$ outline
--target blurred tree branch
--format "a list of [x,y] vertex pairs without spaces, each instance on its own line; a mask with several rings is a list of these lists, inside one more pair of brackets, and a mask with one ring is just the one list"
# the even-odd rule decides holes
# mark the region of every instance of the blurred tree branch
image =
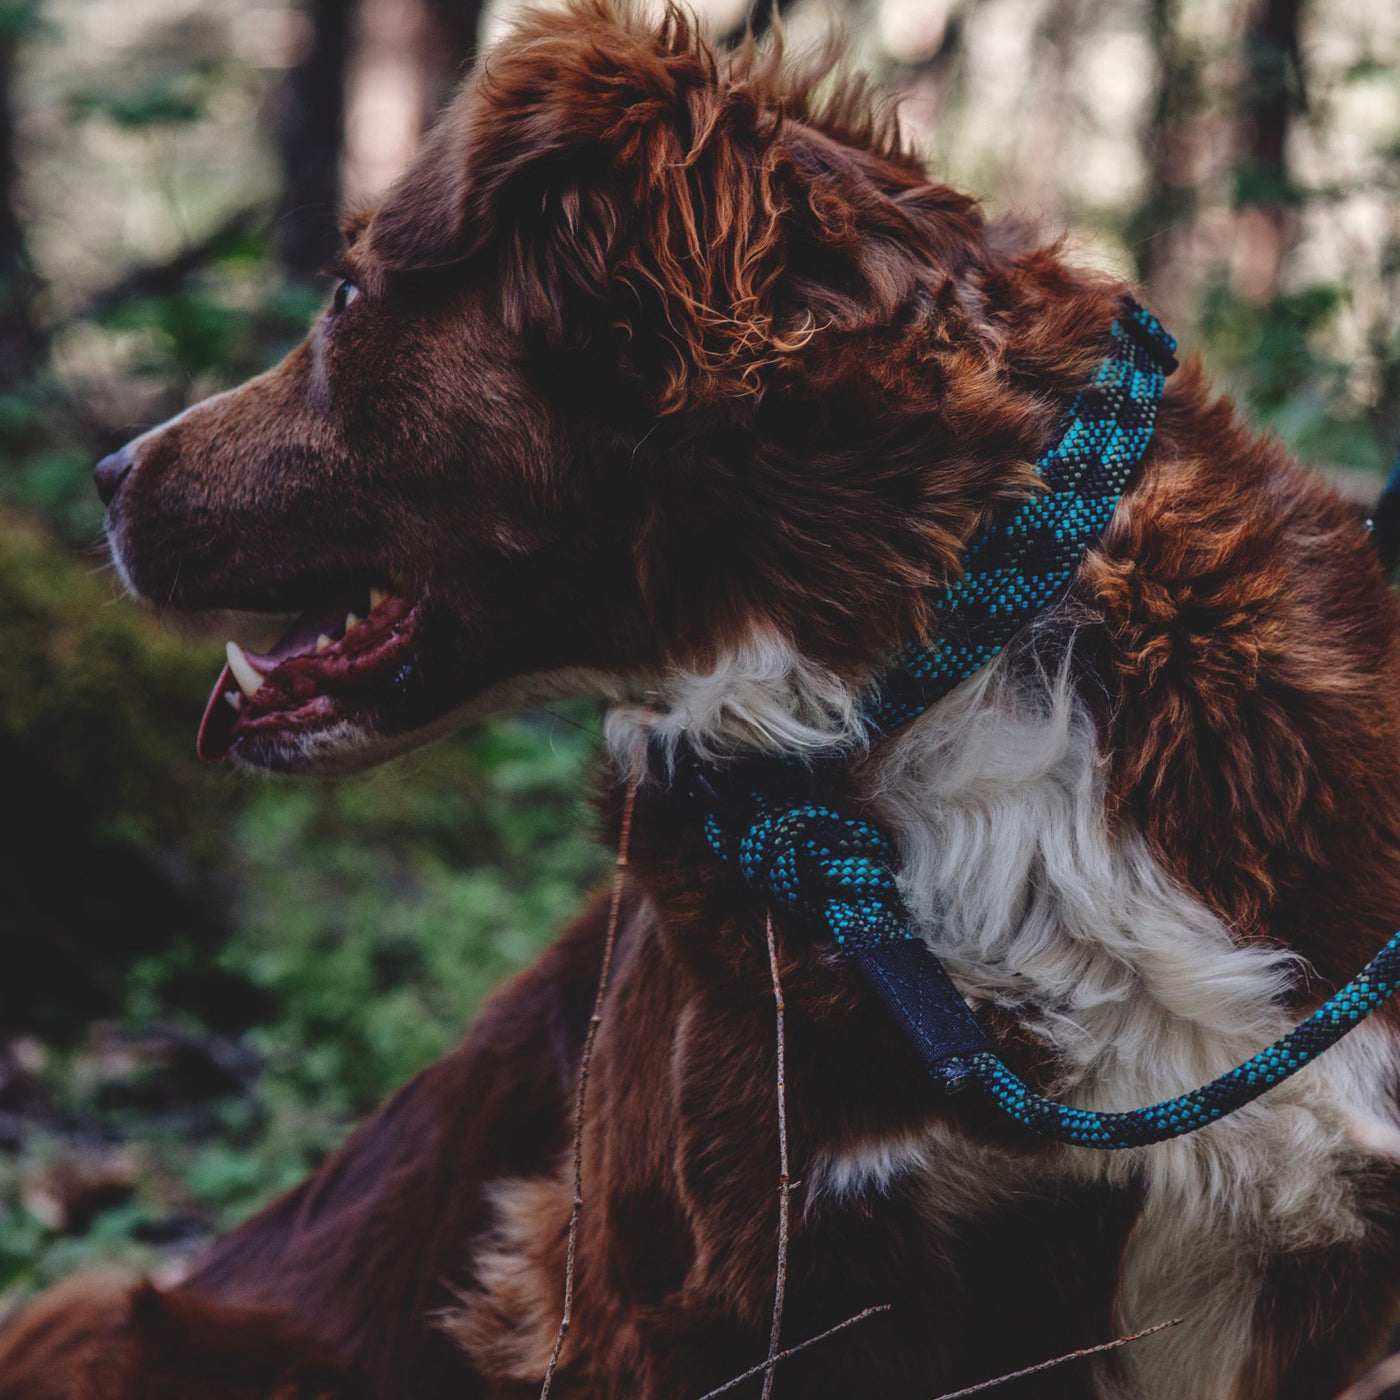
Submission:
[[247,234],[265,228],[269,221],[269,209],[261,204],[255,204],[236,211],[225,219],[207,236],[185,247],[169,259],[160,262],[140,265],[129,270],[113,284],[89,297],[67,320],[91,319],[124,304],[146,297],[164,295],[178,290],[184,282],[216,260]]

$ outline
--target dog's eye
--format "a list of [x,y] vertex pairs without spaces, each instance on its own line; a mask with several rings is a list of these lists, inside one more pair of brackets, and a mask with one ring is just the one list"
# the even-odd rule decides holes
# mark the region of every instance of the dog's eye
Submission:
[[337,286],[333,296],[332,307],[332,313],[338,315],[344,311],[360,294],[359,288],[353,283],[348,280],[342,280]]

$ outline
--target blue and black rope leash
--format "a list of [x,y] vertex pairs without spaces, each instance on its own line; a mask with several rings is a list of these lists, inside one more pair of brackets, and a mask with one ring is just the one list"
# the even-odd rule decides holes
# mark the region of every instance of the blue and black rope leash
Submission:
[[[814,765],[778,758],[745,758],[725,764],[705,763],[684,745],[676,758],[676,788],[690,798],[711,851],[761,899],[839,944],[904,1030],[935,1077],[948,1088],[978,1094],[1036,1135],[1102,1150],[1138,1147],[1188,1134],[1230,1113],[1300,1070],[1376,1010],[1400,987],[1400,933],[1348,984],[1282,1039],[1201,1088],[1156,1104],[1125,1112],[1096,1112],[1063,1105],[1036,1093],[1003,1064],[991,1040],[932,952],[916,934],[895,880],[896,856],[888,837],[876,825],[841,810],[826,778],[842,767],[842,754]],[[939,597],[940,640],[908,645],[871,691],[862,714],[872,738],[911,721],[990,661],[1067,586],[1086,550],[1099,538],[1150,443],[1166,377],[1176,368],[1175,342],[1149,312],[1127,299],[1111,328],[1112,348],[1094,381],[1068,407],[1055,442],[1035,465],[1045,489],[991,524],[966,550],[964,573]],[[1400,471],[1399,467],[1374,520],[1373,535],[1387,565],[1400,553]]]

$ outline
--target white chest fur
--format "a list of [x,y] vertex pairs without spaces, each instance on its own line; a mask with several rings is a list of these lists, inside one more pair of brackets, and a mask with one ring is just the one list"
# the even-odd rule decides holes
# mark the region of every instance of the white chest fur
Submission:
[[[1279,995],[1299,969],[1290,954],[1236,945],[1222,921],[1165,873],[1135,829],[1110,824],[1096,729],[1063,670],[1027,683],[1002,659],[982,671],[863,763],[864,788],[901,851],[903,892],[920,931],[972,1003],[1006,1007],[1053,1051],[1061,1075],[1056,1091],[1081,1107],[1136,1108],[1194,1088],[1251,1055],[1289,1028]],[[956,1220],[1013,1196],[1028,1172],[1136,1185],[1144,1203],[1121,1269],[1117,1319],[1125,1331],[1180,1315],[1185,1323],[1106,1362],[1100,1381],[1106,1396],[1226,1400],[1249,1361],[1263,1270],[1271,1256],[1348,1241],[1361,1230],[1345,1169],[1366,1152],[1400,1153],[1390,1094],[1396,1066],[1395,1045],[1381,1026],[1367,1024],[1289,1082],[1224,1121],[1176,1142],[1116,1154],[1046,1145],[1042,1155],[1015,1163],[944,1128],[873,1141],[811,1164],[806,1208],[887,1188],[896,1177],[927,1182],[930,1228],[956,1228]],[[851,736],[856,716],[854,697],[838,681],[765,636],[702,676],[680,672],[664,690],[663,736],[686,734],[703,752],[750,746],[799,752]],[[617,711],[609,727],[617,749],[627,751],[633,713]]]
[[[1063,671],[1027,685],[1002,662],[987,668],[895,739],[868,767],[866,788],[900,847],[904,894],[921,932],[973,1004],[993,1002],[1008,1009],[1053,1050],[1061,1076],[1058,1093],[1080,1106],[1122,1110],[1149,1104],[1198,1086],[1254,1053],[1290,1027],[1279,996],[1298,968],[1291,954],[1236,945],[1219,919],[1164,872],[1134,828],[1110,825],[1096,730]],[[1400,1143],[1391,1115],[1394,1044],[1380,1025],[1364,1025],[1307,1070],[1228,1119],[1187,1138],[1125,1153],[1048,1147],[1038,1170],[1139,1185],[1144,1205],[1120,1274],[1119,1321],[1125,1331],[1184,1314],[1188,1322],[1116,1359],[1118,1381],[1103,1377],[1107,1394],[1225,1399],[1248,1358],[1261,1272],[1271,1255],[1346,1241],[1361,1229],[1344,1168],[1362,1152]],[[907,1167],[937,1176],[941,1161],[959,1156],[922,1143]],[[854,1163],[829,1162],[832,1183],[850,1181]],[[876,1149],[893,1172],[902,1166],[887,1145]]]

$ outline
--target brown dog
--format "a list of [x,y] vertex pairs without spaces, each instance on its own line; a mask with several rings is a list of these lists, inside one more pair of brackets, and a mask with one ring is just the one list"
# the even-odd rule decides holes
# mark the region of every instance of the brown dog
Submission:
[[[929,632],[931,593],[995,505],[1024,496],[1065,401],[1096,369],[1121,291],[984,222],[974,203],[933,183],[856,91],[787,78],[766,58],[721,67],[676,13],[655,30],[585,0],[567,14],[532,17],[494,52],[381,207],[349,231],[335,302],[283,365],[147,434],[99,467],[114,555],[133,592],[180,607],[304,612],[271,656],[231,652],[200,734],[205,755],[292,773],[352,770],[525,697],[584,693],[608,699],[623,752],[653,690],[655,735],[710,751],[809,752],[851,735],[861,687],[901,643]],[[852,765],[852,792],[897,840],[913,917],[1013,1058],[1041,1085],[1080,1104],[1127,1109],[1184,1091],[1248,1057],[1350,977],[1400,923],[1400,625],[1362,527],[1331,491],[1244,428],[1190,366],[1171,382],[1141,474],[1063,598],[1016,647]],[[929,1397],[1172,1316],[1182,1324],[1122,1352],[1048,1373],[1006,1396],[1313,1397],[1333,1395],[1384,1326],[1397,1280],[1396,1044],[1393,1022],[1379,1016],[1255,1105],[1181,1141],[1114,1155],[1040,1142],[948,1099],[830,951],[780,927],[795,1198],[784,1342],[805,1339],[873,1304],[892,1308],[782,1364],[776,1388],[791,1396]],[[0,1395],[115,1400],[358,1394],[421,1400],[536,1394],[558,1326],[572,1188],[568,1120],[607,914],[600,905],[489,1005],[463,1047],[407,1085],[313,1179],[223,1241],[180,1291],[50,1297],[0,1345]],[[778,1161],[771,992],[761,910],[718,878],[660,780],[639,795],[615,969],[592,1067],[575,1311],[555,1396],[694,1398],[764,1358],[774,1291]]]

